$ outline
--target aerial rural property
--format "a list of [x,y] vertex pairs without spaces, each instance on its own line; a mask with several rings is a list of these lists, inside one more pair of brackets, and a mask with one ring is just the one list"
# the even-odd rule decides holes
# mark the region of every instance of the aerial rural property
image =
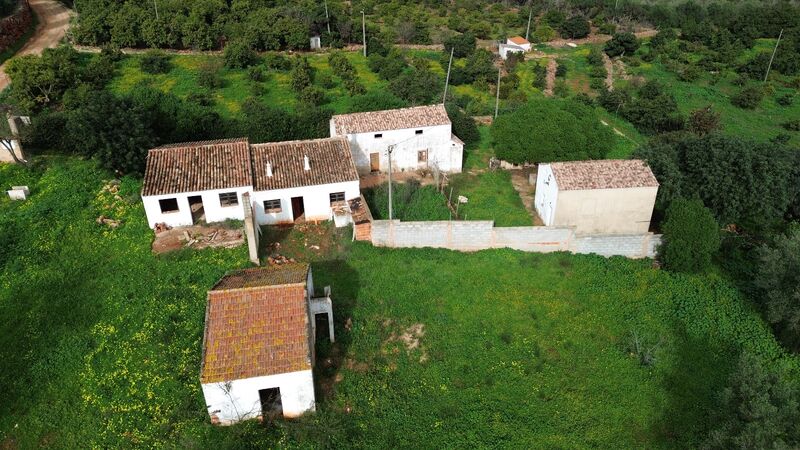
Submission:
[[0,419],[0,448],[545,448],[682,448],[735,449],[800,448],[800,4],[793,0],[454,0],[450,1],[0,0]]

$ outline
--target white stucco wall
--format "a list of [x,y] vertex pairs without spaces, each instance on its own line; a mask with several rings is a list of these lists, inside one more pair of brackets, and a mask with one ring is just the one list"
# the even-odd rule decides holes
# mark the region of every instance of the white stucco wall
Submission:
[[261,413],[259,390],[278,387],[280,391],[284,417],[297,417],[306,412],[315,410],[315,399],[313,378],[311,370],[295,372],[230,381],[229,394],[225,392],[224,383],[213,383],[203,384],[202,388],[209,414],[217,416],[222,424],[229,424],[242,420],[257,418]]
[[546,226],[553,226],[556,212],[558,197],[558,186],[550,164],[540,164],[538,167],[536,188],[534,201],[535,209]]
[[506,42],[507,45],[514,45],[520,47],[524,50],[526,51],[530,51],[532,47],[532,43],[522,44],[518,44],[514,43],[509,37]]
[[524,49],[520,48],[514,44],[510,44],[513,46],[509,46],[508,44],[501,44],[498,46],[499,54],[504,61],[508,58],[508,54],[513,53],[524,53],[525,51]]
[[[252,199],[254,206],[256,221],[262,225],[267,225],[293,222],[293,215],[291,199],[295,197],[303,197],[306,220],[331,220],[330,194],[336,192],[345,192],[345,199],[349,200],[360,196],[359,180],[346,182],[266,191],[253,192]],[[264,201],[281,199],[281,213],[266,213],[264,209]]]
[[617,234],[642,234],[648,232],[658,189],[658,187],[636,187],[632,188],[577,190],[567,190],[558,192],[558,207],[556,211],[553,226],[575,226],[577,235],[600,234],[606,235]]
[[5,162],[14,163],[15,161],[11,154],[5,145],[9,145],[13,148],[14,152],[18,159],[25,160],[24,154],[20,148],[18,140],[3,140],[3,143],[0,143],[0,162]]
[[[234,188],[152,196],[143,196],[142,199],[150,228],[154,227],[158,223],[165,223],[170,226],[189,226],[193,224],[188,197],[201,195],[207,223],[219,222],[229,219],[243,220],[244,216],[241,195],[245,192],[251,192],[252,188],[248,186]],[[160,208],[159,199],[177,198],[179,211],[171,213],[162,213]],[[236,192],[239,198],[239,204],[234,206],[222,207],[219,198],[219,193]]]
[[[447,172],[461,172],[463,153],[463,145],[452,141],[451,125],[380,131],[347,135],[355,164],[360,173],[366,173],[370,171],[370,153],[380,153],[380,172],[388,172],[388,156],[387,151],[388,145],[397,144],[392,156],[393,171],[412,170],[437,165],[440,170]],[[418,151],[428,149],[428,159],[427,164],[418,162]],[[330,125],[331,136],[337,136],[332,118]],[[382,134],[382,138],[375,138],[375,134]],[[416,134],[416,130],[423,130],[421,135]]]

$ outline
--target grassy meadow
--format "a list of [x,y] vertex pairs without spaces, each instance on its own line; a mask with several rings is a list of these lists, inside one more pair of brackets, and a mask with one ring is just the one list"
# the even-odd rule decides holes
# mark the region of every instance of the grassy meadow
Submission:
[[[769,361],[799,370],[798,358],[785,355],[762,320],[728,282],[715,274],[701,277],[680,276],[653,269],[650,262],[565,254],[529,254],[505,249],[468,253],[426,249],[391,250],[350,242],[350,231],[326,228],[268,229],[265,239],[281,241],[284,255],[311,262],[317,286],[332,285],[337,337],[335,346],[320,344],[316,369],[318,411],[299,420],[216,428],[209,424],[198,379],[206,292],[226,271],[247,265],[246,249],[185,251],[155,257],[150,250],[151,234],[138,196],[140,181],[124,177],[118,194],[104,188],[112,176],[87,160],[53,158],[37,160],[32,169],[0,165],[0,185],[29,184],[32,196],[23,203],[0,198],[0,376],[0,400],[6,409],[0,419],[0,442],[4,448],[86,448],[175,447],[189,448],[342,447],[372,448],[445,447],[569,448],[696,448],[711,424],[706,411],[714,406],[737,354],[747,348]],[[653,349],[654,365],[642,365],[633,344],[633,336]],[[99,215],[121,220],[118,229],[95,223]],[[414,346],[398,338],[406,332]],[[329,242],[317,252],[311,244]]]

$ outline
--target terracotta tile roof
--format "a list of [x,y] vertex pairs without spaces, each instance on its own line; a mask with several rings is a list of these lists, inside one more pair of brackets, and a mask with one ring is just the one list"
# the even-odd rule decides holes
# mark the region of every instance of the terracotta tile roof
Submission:
[[[201,383],[211,383],[307,370],[311,369],[310,331],[308,305],[305,293],[305,284],[285,284],[281,285],[266,285],[237,289],[222,289],[216,288],[208,293],[201,379]],[[292,268],[288,264],[279,268]]]
[[148,152],[142,195],[147,196],[239,187],[251,185],[251,171],[248,139],[232,139],[230,140],[207,141],[175,144],[152,149]]
[[[259,191],[360,180],[353,161],[348,141],[343,137],[330,138],[313,140],[256,144],[252,146],[252,154],[254,174],[254,190]],[[307,155],[309,159],[310,170],[304,170],[304,159]],[[267,176],[267,163],[271,164],[272,176]]]
[[559,190],[611,189],[641,187],[658,187],[658,181],[647,164],[641,160],[596,160],[592,161],[558,162],[550,164],[554,174]]
[[212,288],[212,291],[238,289],[266,286],[275,286],[293,284],[305,284],[309,268],[308,264],[296,263],[298,264],[287,264],[276,266],[238,270],[227,274]]
[[451,124],[451,123],[443,104],[431,105],[390,110],[334,115],[333,119],[337,135],[341,135],[414,128]]
[[524,38],[520,36],[515,36],[508,39],[508,40],[515,44],[519,45],[523,45],[531,43],[530,42]]

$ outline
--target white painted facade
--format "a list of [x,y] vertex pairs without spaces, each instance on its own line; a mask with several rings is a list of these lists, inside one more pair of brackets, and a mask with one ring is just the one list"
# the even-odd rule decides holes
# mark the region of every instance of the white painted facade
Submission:
[[[165,223],[172,227],[189,226],[194,224],[188,197],[201,196],[206,220],[207,223],[220,222],[230,219],[244,220],[244,212],[241,195],[246,192],[250,193],[256,220],[259,225],[270,225],[293,222],[292,198],[302,196],[306,220],[324,221],[333,219],[330,201],[330,193],[345,192],[345,201],[360,197],[359,181],[355,180],[347,182],[265,191],[253,191],[251,186],[235,188],[152,196],[143,196],[142,198],[150,229],[158,223]],[[223,207],[220,202],[219,193],[236,192],[239,201],[238,205]],[[178,211],[163,213],[159,202],[163,199],[177,199]],[[266,213],[264,209],[264,200],[281,200],[281,212]]]
[[534,204],[537,211],[545,226],[553,226],[554,223],[558,197],[558,186],[550,164],[539,164],[538,169]]
[[[345,182],[266,191],[253,192],[252,198],[256,221],[261,225],[267,225],[293,222],[294,217],[292,205],[292,198],[302,196],[306,220],[317,221],[332,220],[332,211],[330,201],[330,193],[345,192],[345,201],[360,197],[359,180]],[[268,200],[281,200],[281,212],[265,212],[264,202]]]
[[[391,145],[396,145],[392,155],[392,171],[414,170],[437,167],[440,171],[458,173],[462,170],[464,144],[453,136],[451,124],[403,129],[377,131],[347,135],[355,165],[360,174],[372,172],[371,162],[372,154],[379,154],[379,172],[389,172],[389,162],[387,149]],[[330,121],[330,132],[332,137],[337,136],[334,120]],[[419,152],[426,152],[424,159]]]
[[209,414],[216,417],[223,426],[240,421],[259,417],[262,413],[259,391],[264,389],[279,388],[284,417],[297,417],[306,412],[315,410],[315,397],[312,370],[294,372],[222,382],[202,384],[202,388]]
[[517,45],[513,44],[502,44],[502,43],[498,45],[498,52],[500,56],[503,60],[507,60],[509,53],[525,53],[525,50],[521,47]]
[[526,41],[522,43],[517,43],[512,40],[512,38],[507,38],[506,45],[509,45],[516,46],[520,48],[524,51],[526,52],[531,50],[532,46],[530,42]]

